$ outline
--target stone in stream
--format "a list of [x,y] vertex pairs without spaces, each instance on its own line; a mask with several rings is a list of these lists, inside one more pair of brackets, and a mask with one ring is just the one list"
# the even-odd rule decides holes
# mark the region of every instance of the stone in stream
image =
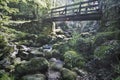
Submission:
[[52,46],[50,45],[44,45],[43,47],[43,51],[46,52],[50,52],[52,50]]
[[63,64],[65,64],[60,60],[55,59],[57,58],[51,58],[50,61],[50,69],[53,70],[58,71],[63,68]]
[[63,67],[63,62],[60,60],[55,59],[57,58],[52,58],[48,61],[50,62],[50,66],[47,74],[48,76],[48,80],[60,80],[61,78],[60,68],[61,70]]
[[33,56],[37,57],[42,57],[46,55],[41,51],[40,50],[39,48],[31,48],[31,49],[30,53],[32,54],[30,54],[32,58]]
[[22,80],[46,80],[46,79],[45,75],[41,74],[34,74],[32,75],[27,75],[23,77],[22,76]]
[[51,70],[49,70],[47,74],[48,74],[48,80],[60,80],[61,76],[60,72]]

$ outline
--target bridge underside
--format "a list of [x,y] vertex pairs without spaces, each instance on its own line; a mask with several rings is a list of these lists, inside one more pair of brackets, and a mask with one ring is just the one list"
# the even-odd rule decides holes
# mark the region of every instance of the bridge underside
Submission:
[[62,16],[62,15],[58,17],[54,17],[45,19],[45,21],[55,21],[53,22],[58,21],[81,21],[94,20],[100,20],[102,15],[101,13],[94,13],[90,14],[82,14],[78,15],[80,14],[76,15],[72,15]]

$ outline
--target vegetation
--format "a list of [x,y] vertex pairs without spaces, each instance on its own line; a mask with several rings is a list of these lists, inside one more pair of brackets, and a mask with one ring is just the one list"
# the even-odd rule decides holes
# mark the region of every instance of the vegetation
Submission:
[[[90,21],[72,22],[65,21],[55,22],[57,27],[62,27],[56,30],[56,34],[53,34],[52,29],[52,22],[42,21],[49,16],[45,14],[47,14],[51,8],[68,4],[80,2],[85,0],[0,0],[0,80],[39,80],[37,79],[43,80],[47,80],[51,79],[58,80],[120,80],[120,37],[119,39],[120,31],[120,26],[119,28],[120,22],[119,17],[120,13],[119,6],[119,0],[102,0],[101,2],[103,6],[105,6],[103,11],[102,17],[100,22],[96,21]],[[89,4],[94,4],[93,2]]]

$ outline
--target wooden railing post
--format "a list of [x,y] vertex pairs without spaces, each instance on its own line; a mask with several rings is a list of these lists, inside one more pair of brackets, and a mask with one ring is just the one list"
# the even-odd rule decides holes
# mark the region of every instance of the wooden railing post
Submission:
[[53,9],[51,9],[51,19],[53,16]]
[[79,14],[81,14],[81,2],[79,5]]
[[85,10],[85,14],[87,14],[88,8],[86,6]]
[[67,13],[67,4],[65,7],[65,17]]

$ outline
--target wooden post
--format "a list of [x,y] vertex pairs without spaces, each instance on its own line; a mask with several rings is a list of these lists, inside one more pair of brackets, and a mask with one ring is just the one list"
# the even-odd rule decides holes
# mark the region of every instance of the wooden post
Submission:
[[53,16],[53,9],[51,9],[51,19]]
[[79,14],[81,14],[81,2],[79,5]]
[[87,14],[88,7],[86,7],[85,10],[85,14]]
[[65,6],[65,17],[67,13],[67,6]]

